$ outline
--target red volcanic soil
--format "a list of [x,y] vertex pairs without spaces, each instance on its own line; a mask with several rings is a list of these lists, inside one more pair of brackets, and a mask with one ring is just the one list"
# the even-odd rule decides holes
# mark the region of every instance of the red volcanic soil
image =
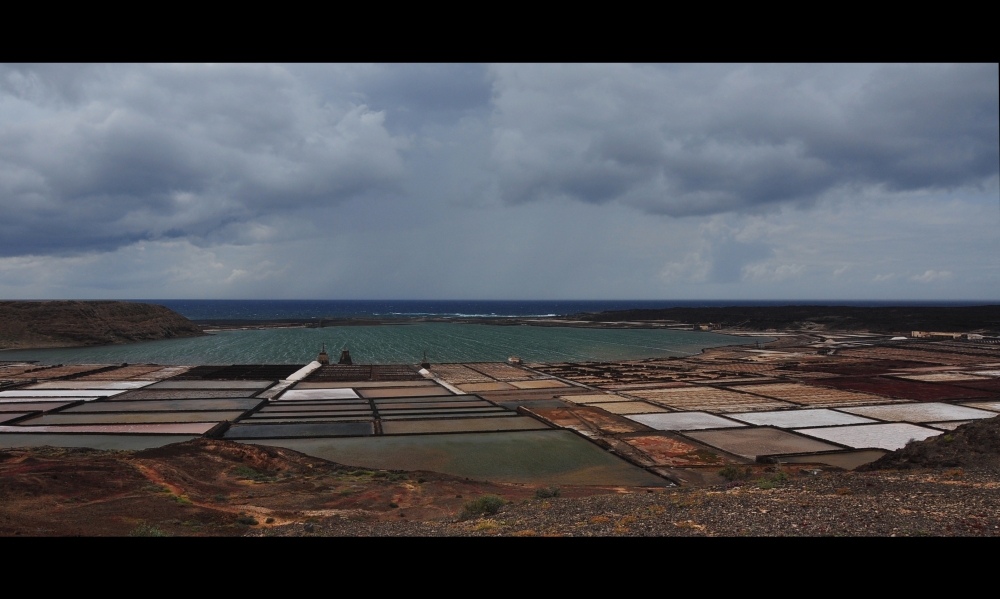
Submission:
[[[485,483],[431,472],[388,472],[346,467],[285,449],[216,440],[200,439],[137,452],[43,447],[0,451],[0,536],[133,535],[169,535],[232,536],[274,526],[346,519],[362,521],[396,521],[452,519],[469,500],[485,494],[496,494],[511,502],[535,496],[533,486]],[[579,487],[566,489],[564,496],[575,497],[610,491],[602,488]]]

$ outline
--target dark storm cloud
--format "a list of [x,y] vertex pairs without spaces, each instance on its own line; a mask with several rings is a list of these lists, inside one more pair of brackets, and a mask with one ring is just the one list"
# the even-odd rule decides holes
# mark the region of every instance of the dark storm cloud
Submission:
[[12,67],[0,72],[0,201],[5,217],[0,225],[0,255],[106,249],[141,239],[180,237],[204,237],[235,222],[245,222],[277,212],[292,212],[303,207],[333,205],[350,198],[396,190],[405,170],[399,151],[406,142],[389,134],[383,126],[384,115],[348,102],[333,103],[310,92],[283,68],[242,66],[229,67],[151,66],[56,68]]
[[[683,66],[575,65],[150,65],[14,65],[0,69],[0,256],[111,250],[137,241],[183,239],[200,246],[244,244],[352,228],[334,208],[353,200],[392,199],[397,209],[379,208],[376,226],[405,229],[411,218],[451,222],[454,205],[483,207],[498,198],[511,205],[554,199],[600,204],[617,203],[671,216],[757,211],[779,205],[806,205],[835,190],[919,191],[974,187],[996,179],[998,171],[998,65],[827,65]],[[711,280],[732,280],[737,270],[716,269]]]
[[605,65],[495,67],[494,168],[504,199],[515,203],[562,196],[592,202],[619,200],[659,214],[682,215],[747,210],[784,203],[807,203],[835,188],[880,187],[892,192],[977,186],[998,174],[998,65],[847,67],[801,65],[664,69]]

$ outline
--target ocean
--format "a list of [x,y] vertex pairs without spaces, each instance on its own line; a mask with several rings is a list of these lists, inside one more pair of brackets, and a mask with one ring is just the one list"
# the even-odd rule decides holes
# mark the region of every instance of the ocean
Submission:
[[650,309],[674,307],[719,307],[740,305],[749,306],[812,305],[877,306],[902,305],[925,305],[942,306],[977,305],[983,302],[934,302],[824,301],[775,300],[762,301],[708,300],[508,300],[501,301],[487,300],[134,300],[163,305],[193,320],[228,320],[232,319],[261,320],[328,318],[382,318],[426,316],[445,317],[521,317],[566,315],[578,313],[633,309]]
[[[431,362],[503,361],[514,354],[526,361],[550,362],[620,360],[693,355],[708,347],[750,343],[750,339],[704,332],[634,329],[629,330],[438,323],[418,323],[393,325],[233,331],[224,331],[203,337],[88,348],[0,351],[0,360],[35,360],[48,363],[154,363],[168,365],[209,364],[304,363],[315,359],[323,343],[335,360],[342,348],[348,348],[355,363],[419,363],[425,351]],[[907,302],[781,301],[662,301],[634,300],[578,301],[354,300],[137,300],[166,306],[193,320],[264,320],[362,317],[386,319],[418,316],[459,317],[511,317],[548,316],[640,308],[750,305],[831,304],[864,306],[903,305]],[[911,305],[976,305],[972,302],[915,302]]]
[[704,348],[752,342],[746,338],[702,332],[637,329],[584,329],[563,327],[508,326],[440,323],[417,323],[394,325],[224,331],[201,337],[99,347],[0,351],[0,360],[36,360],[47,363],[153,363],[170,365],[203,364],[305,363],[315,359],[323,343],[335,361],[343,347],[349,348],[354,363],[419,363],[425,353],[432,362],[504,361],[514,354],[526,361],[551,362],[618,360],[690,355],[698,353]]

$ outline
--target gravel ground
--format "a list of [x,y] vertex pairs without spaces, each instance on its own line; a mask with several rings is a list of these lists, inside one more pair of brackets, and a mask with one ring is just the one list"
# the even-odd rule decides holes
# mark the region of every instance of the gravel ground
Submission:
[[720,487],[623,493],[577,498],[532,499],[505,505],[494,515],[463,520],[417,522],[335,519],[309,524],[298,523],[249,533],[258,536],[749,536],[1000,536],[999,473],[994,470],[937,470],[906,471],[793,473],[786,481],[765,479],[781,478],[775,473],[763,473],[756,481],[736,482]]

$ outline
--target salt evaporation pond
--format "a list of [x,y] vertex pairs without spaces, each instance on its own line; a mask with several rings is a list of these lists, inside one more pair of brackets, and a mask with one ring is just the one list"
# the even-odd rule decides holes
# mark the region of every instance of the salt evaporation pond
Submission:
[[513,354],[527,361],[546,362],[624,360],[660,357],[681,357],[699,353],[703,348],[750,343],[746,338],[705,332],[644,329],[588,329],[584,328],[433,323],[399,325],[224,331],[201,337],[99,347],[0,351],[0,360],[36,360],[46,363],[152,363],[170,365],[288,363],[305,363],[314,359],[324,342],[335,360],[342,347],[348,347],[355,363],[393,364],[419,362],[425,352],[431,363],[504,361]]

